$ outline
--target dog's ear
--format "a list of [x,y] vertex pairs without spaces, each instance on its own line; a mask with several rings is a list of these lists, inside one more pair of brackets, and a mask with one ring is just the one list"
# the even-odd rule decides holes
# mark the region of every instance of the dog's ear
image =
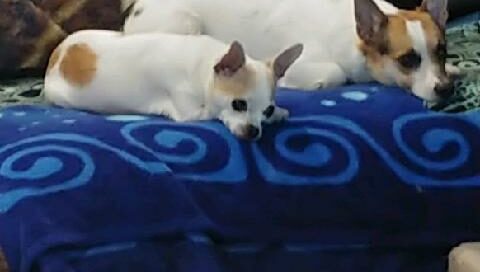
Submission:
[[446,25],[448,18],[449,14],[448,13],[448,0],[423,0],[421,7],[420,6],[421,11],[423,11],[427,12],[431,15],[433,19],[441,29],[444,29]]
[[289,67],[299,58],[303,51],[303,44],[297,44],[287,49],[277,56],[273,62],[273,66],[272,68],[276,79],[279,79],[285,76],[285,74]]
[[234,41],[230,46],[228,51],[214,67],[214,70],[217,75],[227,76],[228,77],[232,76],[240,69],[245,65],[246,59],[244,51],[242,45],[238,41]]
[[372,46],[376,48],[381,52],[386,50],[386,34],[388,22],[388,18],[372,0],[355,0],[355,11],[356,27],[357,33],[361,40],[365,42],[367,45]]

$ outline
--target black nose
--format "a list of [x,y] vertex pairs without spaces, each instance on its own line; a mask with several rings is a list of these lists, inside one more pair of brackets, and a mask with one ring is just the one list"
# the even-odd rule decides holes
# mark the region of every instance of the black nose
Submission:
[[438,84],[437,87],[436,85],[434,90],[437,95],[441,98],[443,99],[447,99],[451,97],[454,93],[454,86],[453,82],[447,82],[449,83]]
[[256,139],[259,135],[260,131],[259,128],[256,127],[252,125],[247,125],[245,129],[245,137],[248,139]]

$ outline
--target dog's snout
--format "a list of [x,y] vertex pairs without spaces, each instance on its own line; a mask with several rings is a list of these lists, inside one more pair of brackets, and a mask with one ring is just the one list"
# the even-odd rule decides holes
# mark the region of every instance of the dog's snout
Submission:
[[435,92],[440,98],[445,99],[450,98],[454,93],[454,85],[452,81],[451,80],[447,80],[449,81],[446,81],[436,85],[434,89]]
[[246,139],[252,140],[257,139],[260,134],[260,129],[255,126],[249,124],[245,127],[245,131],[244,134]]

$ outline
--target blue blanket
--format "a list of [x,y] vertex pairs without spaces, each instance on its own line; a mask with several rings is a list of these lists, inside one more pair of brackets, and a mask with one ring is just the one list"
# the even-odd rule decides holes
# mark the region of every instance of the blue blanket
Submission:
[[2,110],[0,117],[0,245],[5,251],[13,272],[40,271],[144,271],[346,271],[438,271],[443,268],[448,249],[462,241],[480,240],[480,112],[452,115],[429,112],[422,107],[422,103],[399,89],[370,85],[356,85],[323,92],[278,91],[278,104],[291,110],[291,118],[285,123],[266,127],[262,139],[255,143],[238,141],[218,122],[176,123],[154,116],[105,116],[50,107],[15,107]]

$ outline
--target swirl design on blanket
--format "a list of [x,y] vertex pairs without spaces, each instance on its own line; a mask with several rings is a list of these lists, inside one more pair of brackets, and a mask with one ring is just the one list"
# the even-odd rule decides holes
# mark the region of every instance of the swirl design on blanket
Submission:
[[[406,158],[405,162],[397,165],[390,163],[390,165],[396,172],[404,182],[417,185],[434,186],[480,186],[479,172],[475,173],[475,167],[472,167],[472,162],[480,161],[480,154],[477,152],[472,152],[474,148],[472,144],[479,140],[475,138],[480,132],[480,123],[473,122],[469,120],[446,114],[419,113],[401,116],[393,122],[393,135],[396,144]],[[417,169],[417,172],[405,171],[401,170],[408,165],[412,169]],[[424,176],[417,173],[429,172],[431,176]],[[460,131],[472,131],[470,130],[478,131],[475,133],[463,133]],[[443,178],[434,178],[441,173]]]
[[[43,134],[23,139],[0,147],[0,213],[6,212],[23,199],[76,189],[94,180],[96,172],[103,169],[104,155],[127,164],[135,169],[150,175],[170,175],[192,181],[231,184],[247,181],[247,177],[259,176],[267,182],[280,185],[339,185],[355,181],[364,167],[378,167],[394,173],[400,180],[408,184],[423,186],[480,186],[478,169],[473,163],[480,161],[480,152],[473,152],[478,146],[476,137],[480,132],[480,118],[475,119],[466,115],[455,116],[427,113],[415,113],[401,116],[394,120],[390,131],[386,137],[375,137],[359,123],[343,117],[331,115],[319,115],[293,118],[274,129],[265,129],[263,139],[257,143],[245,143],[237,140],[220,122],[207,122],[177,123],[166,120],[138,117],[128,120],[118,116],[104,121],[115,133],[109,136],[119,147],[100,139],[78,133],[57,133]],[[251,150],[253,157],[252,164],[247,168],[245,159]],[[371,151],[377,156],[377,160],[371,161]],[[113,165],[122,165],[115,160]]]
[[[284,129],[276,135],[272,145],[267,148],[263,148],[256,144],[252,147],[257,163],[258,168],[264,179],[274,184],[291,185],[332,184],[340,184],[351,181],[353,177],[358,171],[358,166],[359,159],[357,151],[349,140],[342,134],[317,126],[317,124],[308,120],[297,119],[291,121],[294,125]],[[272,150],[279,154],[264,153],[260,150]],[[268,158],[276,158],[274,162]]]
[[245,181],[247,175],[247,171],[240,145],[236,138],[220,123],[208,122],[176,123],[164,120],[154,120],[128,124],[121,129],[122,136],[127,140],[130,145],[135,146],[146,151],[160,161],[168,164],[176,176],[196,181],[228,183]]
[[[16,187],[9,191],[0,194],[0,213],[6,212],[19,201],[27,197],[44,195],[59,191],[71,189],[86,184],[91,178],[95,170],[95,165],[90,155],[86,152],[78,148],[70,147],[58,144],[44,144],[48,137],[34,137],[14,144],[8,145],[1,149],[0,153],[8,153],[15,148],[15,153],[9,154],[3,161],[0,167],[0,175],[14,181],[22,182],[28,184],[20,188]],[[80,166],[73,175],[66,174],[66,176],[60,177],[56,175],[62,170],[65,166],[60,157],[66,157],[64,156],[74,157]],[[32,181],[37,181],[47,179],[62,180],[61,183],[48,182],[49,186],[39,187],[30,186]],[[25,169],[19,169],[15,167],[18,162],[19,165],[22,161],[29,166]],[[42,145],[31,145],[42,142]],[[48,152],[48,155],[40,155],[45,153]]]
[[[6,212],[23,199],[35,196],[40,196],[74,189],[87,184],[92,180],[99,162],[94,160],[103,160],[101,156],[91,154],[91,149],[98,149],[116,157],[145,172],[152,174],[169,174],[174,169],[176,176],[198,181],[231,183],[245,180],[247,173],[239,144],[222,125],[214,123],[181,124],[161,120],[128,123],[122,126],[120,133],[130,145],[138,148],[143,155],[135,155],[106,143],[98,139],[84,135],[72,133],[52,133],[29,138],[4,146],[0,151],[2,162],[0,166],[0,175],[8,180],[13,181],[13,189],[0,193],[0,213]],[[219,158],[208,149],[213,149],[227,155],[223,158]],[[215,140],[209,143],[205,141],[204,137]]]
[[[362,162],[360,154],[367,148],[372,150],[380,157],[379,161],[390,169],[404,182],[408,184],[423,186],[480,186],[479,173],[474,173],[475,169],[469,162],[480,161],[480,154],[473,154],[471,143],[475,142],[474,136],[466,136],[460,131],[479,130],[480,125],[462,118],[430,113],[418,113],[402,116],[393,122],[393,144],[381,143],[374,138],[360,125],[351,120],[339,116],[323,115],[295,118],[290,119],[290,125],[286,127],[275,136],[273,145],[263,145],[253,144],[253,150],[260,174],[266,180],[272,183],[286,185],[342,184],[353,181],[355,176],[360,172]],[[389,146],[393,150],[388,150],[382,146]],[[400,149],[400,155],[396,152],[396,148]],[[449,129],[449,125],[458,129]],[[366,146],[356,141],[361,140]],[[420,154],[414,150],[426,153]],[[373,167],[369,163],[366,167]]]

